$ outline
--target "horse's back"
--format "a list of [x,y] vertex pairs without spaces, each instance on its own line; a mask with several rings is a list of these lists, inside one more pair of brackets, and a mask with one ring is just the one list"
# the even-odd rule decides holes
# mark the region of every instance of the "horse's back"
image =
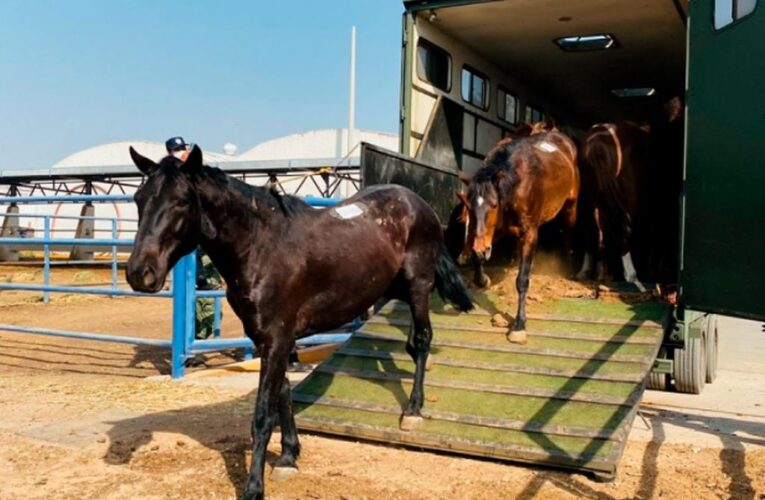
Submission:
[[440,221],[436,213],[428,203],[413,191],[403,186],[394,184],[386,184],[369,186],[347,200],[347,203],[365,203],[380,214],[389,217],[396,212],[403,218],[411,218],[419,224],[440,226]]
[[547,222],[555,217],[566,202],[576,200],[579,190],[579,175],[576,163],[577,148],[573,141],[563,133],[553,131],[534,135],[522,140],[526,143],[511,158],[512,168],[516,168],[519,178],[516,192],[532,192],[537,201],[536,205],[541,223]]

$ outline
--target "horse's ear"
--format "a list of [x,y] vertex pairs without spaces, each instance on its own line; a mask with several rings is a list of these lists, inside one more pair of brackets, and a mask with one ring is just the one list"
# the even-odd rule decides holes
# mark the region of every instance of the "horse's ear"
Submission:
[[135,165],[143,174],[148,176],[156,170],[158,166],[154,161],[141,155],[130,145],[129,151],[131,158]]
[[473,177],[469,174],[463,171],[459,171],[458,173],[458,177],[460,181],[467,185],[469,184],[472,178]]
[[558,131],[556,122],[554,118],[550,116],[546,118],[545,123],[545,127],[547,131]]
[[201,171],[203,163],[203,158],[202,151],[196,143],[191,150],[183,165],[184,170],[190,173],[197,173]]
[[533,126],[528,123],[524,122],[519,124],[516,129],[511,135],[515,137],[527,137],[531,135],[533,131]]
[[462,191],[457,191],[456,194],[458,199],[461,201],[465,208],[469,208],[469,204],[466,196],[465,193],[461,192]]

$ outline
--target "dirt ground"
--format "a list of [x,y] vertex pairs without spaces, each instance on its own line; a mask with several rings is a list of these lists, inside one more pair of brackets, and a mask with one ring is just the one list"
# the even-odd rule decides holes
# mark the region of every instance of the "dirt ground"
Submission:
[[[0,499],[43,498],[79,499],[104,498],[233,498],[243,487],[249,462],[249,428],[255,391],[153,377],[168,372],[168,354],[156,349],[0,332],[0,397],[2,401],[0,436]],[[729,437],[716,446],[666,443],[657,426],[652,442],[629,441],[615,482],[598,483],[583,475],[313,435],[302,435],[303,450],[299,474],[285,483],[266,482],[270,498],[414,498],[689,498],[765,498],[765,435]],[[47,306],[25,294],[0,293],[0,322],[157,338],[170,338],[170,301],[166,299],[116,299],[59,295]],[[224,336],[236,336],[242,330],[229,310],[224,315]],[[271,463],[279,451],[279,439],[276,433],[269,448]],[[55,279],[67,280],[83,270],[68,270]],[[550,286],[576,290],[576,285],[562,285],[550,276]],[[231,361],[228,355],[213,356],[212,365]],[[497,287],[510,286],[511,281],[493,278]],[[0,278],[14,272],[0,267]],[[592,286],[584,286],[582,292],[598,293]],[[101,271],[91,271],[95,280],[102,280]],[[535,275],[533,286],[546,282]],[[511,302],[513,287],[507,293]]]

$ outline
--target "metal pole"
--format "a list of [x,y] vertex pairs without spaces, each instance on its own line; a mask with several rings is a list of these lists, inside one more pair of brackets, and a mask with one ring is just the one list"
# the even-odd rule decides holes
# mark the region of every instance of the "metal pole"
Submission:
[[172,334],[171,375],[173,379],[181,378],[184,374],[186,355],[186,341],[185,328],[187,313],[186,309],[187,303],[185,295],[187,290],[183,285],[185,281],[186,269],[186,262],[185,258],[181,258],[173,269],[173,330]]
[[215,297],[214,302],[214,312],[213,335],[214,338],[220,338],[221,334],[221,301],[220,297]]
[[[113,244],[112,249],[112,284],[112,288],[117,289],[117,246]],[[112,239],[116,241],[117,239],[117,221],[114,217],[111,222],[112,222]]]
[[[43,293],[43,300],[45,304],[48,304],[50,300],[50,293],[47,289],[50,284],[50,244],[44,244],[44,272],[43,279],[46,289]],[[50,217],[46,216],[44,219],[44,237],[46,240],[50,239]]]
[[196,250],[181,259],[186,261],[186,269],[185,278],[182,282],[186,289],[185,295],[186,301],[185,334],[185,352],[188,358],[191,353],[191,344],[195,341],[196,327],[195,323],[197,298],[196,293]]
[[351,54],[350,61],[349,96],[349,112],[347,138],[347,147],[346,154],[350,153],[354,145],[355,113],[355,83],[356,37],[356,27],[353,25],[351,32]]

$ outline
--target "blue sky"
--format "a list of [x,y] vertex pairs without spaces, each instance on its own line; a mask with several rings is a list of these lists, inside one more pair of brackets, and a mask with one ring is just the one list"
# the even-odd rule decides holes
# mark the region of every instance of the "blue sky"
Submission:
[[137,139],[162,140],[178,133],[208,149],[220,151],[227,140],[235,143],[242,152],[262,141],[298,131],[347,125],[349,45],[351,25],[357,25],[357,128],[397,132],[400,73],[400,37],[402,4],[397,0],[183,1],[2,0],[0,7],[0,169],[43,168],[80,149],[112,141]]

